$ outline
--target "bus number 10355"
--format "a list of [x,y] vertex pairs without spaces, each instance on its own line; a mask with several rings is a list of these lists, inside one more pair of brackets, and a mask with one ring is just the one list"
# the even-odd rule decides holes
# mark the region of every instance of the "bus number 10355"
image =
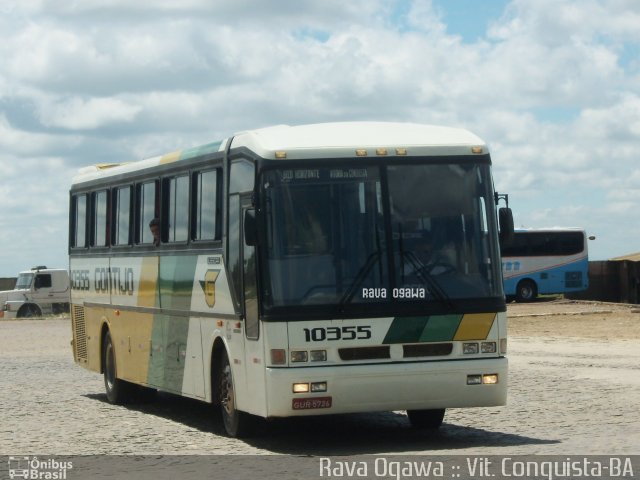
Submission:
[[341,327],[327,327],[305,328],[303,329],[305,336],[305,341],[308,342],[330,341],[343,340],[368,339],[372,338],[371,326],[345,326]]

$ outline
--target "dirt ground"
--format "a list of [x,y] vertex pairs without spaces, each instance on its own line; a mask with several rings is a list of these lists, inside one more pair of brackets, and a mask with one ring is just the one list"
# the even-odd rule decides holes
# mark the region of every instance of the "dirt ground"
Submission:
[[633,305],[588,301],[565,300],[551,297],[530,303],[510,303],[508,307],[509,329],[508,336],[521,337],[570,337],[578,339],[599,340],[640,340],[640,305]]

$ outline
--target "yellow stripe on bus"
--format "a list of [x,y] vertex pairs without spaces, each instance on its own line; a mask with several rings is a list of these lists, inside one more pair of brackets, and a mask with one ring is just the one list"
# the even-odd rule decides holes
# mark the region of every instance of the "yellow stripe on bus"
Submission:
[[144,257],[142,260],[141,276],[140,276],[138,296],[138,301],[137,305],[143,307],[157,307],[158,289],[157,290],[159,264],[158,257]]
[[478,314],[465,314],[454,337],[454,341],[471,340],[481,340],[486,339],[496,317],[496,313],[480,313]]

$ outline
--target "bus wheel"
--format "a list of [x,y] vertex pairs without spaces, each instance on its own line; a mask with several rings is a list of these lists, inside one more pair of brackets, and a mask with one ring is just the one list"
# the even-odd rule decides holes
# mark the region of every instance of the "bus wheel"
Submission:
[[523,280],[518,283],[516,290],[516,302],[528,302],[534,300],[537,296],[537,289],[536,285],[533,281],[529,280]]
[[108,330],[103,341],[103,364],[105,389],[109,403],[116,404],[121,404],[128,403],[131,398],[132,389],[133,385],[117,378],[116,371],[116,362],[112,339]]
[[17,318],[26,318],[37,317],[41,316],[41,311],[37,305],[31,304],[24,304],[19,310],[17,314]]
[[236,409],[236,396],[234,388],[232,372],[227,352],[223,352],[221,360],[219,379],[219,389],[221,410],[224,427],[229,436],[238,438],[247,436],[252,433],[255,421],[253,417],[246,413]]
[[437,429],[442,425],[445,412],[445,409],[434,409],[432,410],[408,410],[407,414],[412,427],[422,429]]

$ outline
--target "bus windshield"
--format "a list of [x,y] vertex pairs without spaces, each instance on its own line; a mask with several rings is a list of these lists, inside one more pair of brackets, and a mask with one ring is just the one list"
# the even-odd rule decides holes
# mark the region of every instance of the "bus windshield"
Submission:
[[263,272],[263,304],[265,309],[311,305],[344,308],[350,305],[372,305],[406,303],[433,303],[450,305],[457,300],[502,296],[493,206],[493,194],[488,165],[430,163],[420,164],[307,168],[265,171],[261,181],[266,238]]

